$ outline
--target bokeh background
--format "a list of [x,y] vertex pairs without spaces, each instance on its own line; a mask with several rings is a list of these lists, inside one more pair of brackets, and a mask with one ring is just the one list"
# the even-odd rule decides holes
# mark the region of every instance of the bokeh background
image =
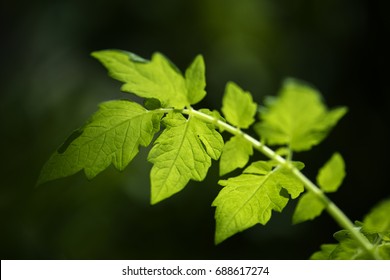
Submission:
[[0,221],[0,259],[306,259],[324,243],[334,242],[332,235],[339,227],[325,214],[315,221],[292,226],[291,217],[296,201],[291,201],[283,214],[275,213],[268,226],[257,225],[217,246],[213,245],[214,223],[214,209],[210,206],[218,191],[218,167],[215,163],[204,182],[192,182],[182,192],[155,206],[149,204],[149,171],[152,165],[146,161],[148,149],[143,150],[122,174],[111,167],[89,183],[81,173],[34,188],[41,167],[51,154],[74,129],[80,126],[97,108],[99,102],[131,96],[119,91],[120,84],[107,76],[104,68],[89,55],[92,51],[109,48],[129,50],[147,58],[155,51],[163,52],[183,70],[199,52],[206,60],[208,97],[199,105],[218,110],[226,82],[232,80],[253,94],[259,104],[265,96],[276,94],[284,78],[291,77],[302,79],[316,86],[323,94],[329,107],[347,105],[351,110],[325,141],[310,152],[297,154],[296,158],[308,164],[304,172],[314,179],[318,169],[336,150],[342,153],[347,163],[347,177],[339,192],[330,196],[353,220],[361,219],[375,203],[389,196],[389,128],[386,120],[389,110],[389,36],[390,26],[387,1],[353,0],[304,1],[246,0],[167,0],[163,1],[143,0],[78,1],[73,0],[2,1],[0,5],[0,93],[1,136]]

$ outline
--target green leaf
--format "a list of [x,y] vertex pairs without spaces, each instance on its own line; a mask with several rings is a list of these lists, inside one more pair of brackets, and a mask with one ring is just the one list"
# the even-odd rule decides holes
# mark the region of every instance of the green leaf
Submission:
[[257,107],[256,103],[253,102],[251,94],[242,90],[239,86],[232,82],[229,82],[226,87],[225,92],[222,103],[222,112],[228,122],[237,127],[242,128],[248,128],[255,121],[254,117],[256,113]]
[[[354,260],[371,259],[374,257],[366,251],[362,249],[361,245],[352,237],[351,233],[347,230],[340,230],[334,234],[334,238],[338,241],[338,243],[329,245],[329,244],[321,246],[321,251],[314,253],[311,257],[311,259],[319,259],[342,260]],[[379,235],[375,233],[373,234],[366,231],[362,223],[357,221],[355,224],[355,230],[360,231],[374,247],[373,253],[380,257],[387,259],[388,247],[389,243],[382,241]]]
[[364,226],[364,230],[370,233],[379,233],[385,236],[386,237],[390,238],[390,199],[383,201],[377,205],[372,209],[368,215],[366,215],[363,221]]
[[245,140],[243,136],[238,135],[232,137],[229,141],[225,143],[222,153],[220,161],[220,176],[222,176],[236,169],[237,168],[241,168],[247,164],[249,157],[253,154],[253,150],[252,146],[249,142]]
[[269,98],[265,100],[266,107],[261,109],[260,116],[261,122],[256,124],[255,129],[258,134],[270,145],[289,145],[292,150],[297,151],[309,150],[313,146],[319,144],[347,111],[346,107],[337,108],[329,111],[323,103],[319,92],[313,88],[307,85],[292,79],[288,79],[284,84],[279,94],[279,98]]
[[58,178],[69,176],[83,169],[88,179],[91,179],[108,167],[112,163],[118,170],[123,170],[138,152],[139,145],[145,146],[149,145],[154,135],[159,129],[160,121],[162,114],[147,110],[138,104],[124,100],[106,102],[101,104],[98,111],[93,115],[89,122],[72,137],[55,153],[51,157],[44,166],[39,177],[38,184]]
[[160,53],[153,54],[151,61],[143,59],[134,54],[128,52],[117,50],[102,50],[104,51],[93,52],[92,56],[98,59],[109,71],[110,76],[124,83],[121,89],[126,92],[133,93],[144,98],[154,98],[159,100],[163,107],[173,107],[177,109],[199,102],[205,95],[204,88],[205,84],[204,69],[204,65],[202,57],[198,56],[186,72],[186,80],[174,65]]
[[274,165],[268,162],[261,161],[253,163],[239,176],[219,181],[220,185],[224,186],[212,204],[216,209],[215,215],[216,221],[216,229],[215,242],[218,244],[236,233],[251,227],[258,223],[265,225],[270,220],[272,210],[281,212],[289,200],[287,192],[295,199],[304,189],[302,183],[292,175],[289,171],[279,167],[272,169]]
[[169,197],[183,189],[191,179],[198,181],[203,181],[211,164],[211,159],[217,160],[221,153],[223,146],[223,141],[222,137],[215,129],[213,125],[207,124],[193,116],[186,119],[179,113],[170,113],[162,120],[166,128],[155,142],[153,147],[149,153],[148,160],[153,163],[153,167],[151,171],[151,203],[154,204],[164,199]]
[[325,244],[321,245],[321,250],[314,253],[310,258],[312,260],[327,260],[331,259],[331,256],[333,252],[337,247],[337,244]]
[[205,75],[205,67],[203,57],[199,54],[194,60],[192,64],[187,68],[185,75],[186,81],[186,85],[188,92],[188,100],[190,104],[196,104],[204,98],[206,94],[205,88],[206,84]]
[[382,259],[386,260],[390,260],[390,243],[384,243],[386,244],[382,244],[378,246],[378,253]]
[[317,197],[317,196],[309,192],[304,194],[300,197],[300,198],[293,215],[293,224],[295,224],[303,222],[308,220],[312,220],[316,217],[320,215],[325,208],[325,206]]
[[345,171],[345,165],[344,161],[342,157],[339,153],[334,153],[332,156],[325,164],[320,170],[317,176],[317,180],[318,184],[324,192],[336,192],[340,185],[341,185],[346,174]]
[[[340,230],[334,234],[334,237],[339,243],[331,255],[330,258],[334,260],[356,260],[371,259],[370,255],[360,247],[356,240],[352,238],[350,232],[347,230]],[[365,236],[371,239],[372,237]]]

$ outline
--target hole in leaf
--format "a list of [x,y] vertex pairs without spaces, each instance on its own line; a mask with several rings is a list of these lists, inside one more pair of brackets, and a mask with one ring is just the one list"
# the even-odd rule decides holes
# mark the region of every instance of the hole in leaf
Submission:
[[79,129],[72,132],[72,133],[65,141],[57,150],[57,151],[59,154],[63,154],[67,149],[72,142],[80,136],[83,132],[83,130],[81,129]]
[[279,195],[288,199],[290,198],[289,194],[287,190],[283,188],[281,188],[281,190],[279,194]]

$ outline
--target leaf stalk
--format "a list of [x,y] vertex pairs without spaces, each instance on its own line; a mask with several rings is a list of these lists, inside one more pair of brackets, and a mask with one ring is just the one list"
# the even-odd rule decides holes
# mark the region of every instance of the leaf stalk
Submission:
[[[187,109],[182,109],[181,113],[191,116],[195,116],[204,121],[214,124],[221,130],[225,130],[234,135],[240,135],[256,149],[267,157],[277,162],[286,169],[290,170],[292,174],[302,182],[306,190],[312,193],[325,205],[325,209],[334,220],[338,223],[340,227],[349,231],[353,239],[374,259],[381,259],[379,255],[375,253],[375,248],[363,234],[356,228],[352,222],[337,205],[328,198],[325,193],[292,164],[290,160],[287,160],[273,151],[273,150],[256,139],[237,128],[223,121],[212,116],[196,110],[192,108]],[[166,112],[173,111],[173,109],[169,109],[161,108],[160,111]]]

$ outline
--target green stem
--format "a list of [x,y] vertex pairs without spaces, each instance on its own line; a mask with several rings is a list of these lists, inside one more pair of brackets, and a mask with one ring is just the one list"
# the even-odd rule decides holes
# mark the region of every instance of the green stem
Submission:
[[356,228],[352,222],[339,207],[326,196],[324,192],[320,189],[310,180],[302,173],[296,168],[292,168],[291,171],[302,183],[304,183],[306,189],[316,195],[317,198],[321,200],[324,205],[326,210],[341,227],[347,230],[351,233],[352,238],[359,243],[362,248],[374,259],[381,259],[380,256],[375,253],[375,248],[363,234]]
[[[267,146],[262,143],[251,136],[243,132],[237,128],[225,122],[214,117],[196,110],[190,108],[181,110],[183,114],[191,115],[210,123],[214,124],[222,130],[225,130],[234,135],[240,135],[250,143],[254,148],[262,153],[269,158],[278,162],[282,166],[286,168],[304,184],[306,190],[314,194],[325,206],[326,210],[341,227],[349,231],[353,239],[355,239],[362,248],[375,259],[381,259],[374,251],[374,247],[364,235],[359,232],[349,218],[326,196],[324,192],[295,167],[291,163],[291,162],[280,156]],[[173,111],[173,109],[159,109],[165,112]]]

